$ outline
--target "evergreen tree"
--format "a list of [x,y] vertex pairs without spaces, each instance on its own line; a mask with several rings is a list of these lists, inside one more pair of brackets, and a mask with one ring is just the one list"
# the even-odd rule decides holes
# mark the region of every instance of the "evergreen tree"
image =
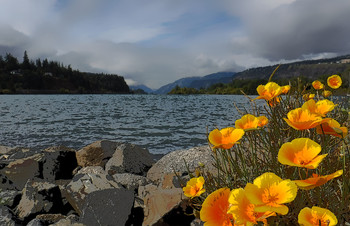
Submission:
[[19,68],[19,63],[17,59],[18,58],[16,58],[12,55],[9,53],[7,53],[5,57],[5,61],[6,65],[5,66],[5,70],[8,71],[18,70],[20,67]]
[[27,54],[27,51],[24,51],[23,61],[21,65],[21,67],[23,70],[27,70],[31,69],[31,64]]

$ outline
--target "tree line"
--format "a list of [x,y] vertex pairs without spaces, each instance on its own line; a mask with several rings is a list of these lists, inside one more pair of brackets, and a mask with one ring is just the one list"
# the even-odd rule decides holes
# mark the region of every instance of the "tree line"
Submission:
[[76,94],[99,93],[130,93],[130,90],[123,77],[115,74],[95,73],[81,72],[78,70],[73,70],[70,65],[66,66],[59,62],[46,59],[41,60],[40,57],[34,61],[29,59],[27,52],[25,50],[22,62],[8,52],[5,56],[0,55],[0,93],[4,94],[5,93],[11,94],[16,93],[61,93]]

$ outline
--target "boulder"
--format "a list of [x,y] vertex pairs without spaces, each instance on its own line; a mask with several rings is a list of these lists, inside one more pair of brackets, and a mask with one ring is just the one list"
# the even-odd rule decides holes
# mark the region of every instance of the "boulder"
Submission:
[[2,174],[6,176],[13,184],[17,189],[22,190],[28,179],[31,179],[35,177],[42,177],[40,169],[43,156],[42,154],[37,154],[24,158],[15,160],[11,162],[4,168],[0,171],[0,174]]
[[29,226],[41,226],[50,225],[56,223],[62,219],[65,219],[65,216],[61,214],[39,214],[32,220],[26,225]]
[[100,166],[104,167],[109,158],[111,158],[117,146],[122,144],[118,142],[114,142],[106,140],[100,140],[102,141],[97,141],[83,148],[76,152],[76,157],[78,165],[82,167],[93,166]]
[[4,173],[0,171],[0,189],[5,190],[20,190],[18,189],[17,189],[13,182],[14,181],[12,181],[6,176],[2,174]]
[[31,217],[38,213],[59,213],[62,209],[63,203],[62,205],[62,200],[61,193],[58,186],[54,184],[37,179],[28,180],[22,192],[22,197],[16,209],[16,213],[21,220],[27,220]]
[[96,191],[91,193],[87,195],[84,205],[82,209],[82,213],[80,219],[83,224],[90,225],[125,225],[129,215],[130,215],[134,200],[134,192],[127,190],[123,188],[116,188],[112,189],[108,189]]
[[62,190],[63,195],[74,209],[80,216],[82,213],[82,209],[84,205],[87,195],[93,192],[101,190],[118,188],[122,188],[122,186],[114,181],[112,177],[105,172],[102,167],[98,166],[92,166],[86,167],[81,169],[73,178],[71,182]]
[[144,186],[150,183],[151,181],[147,178],[143,176],[128,173],[125,173],[121,174],[115,174],[112,176],[114,180],[115,181],[120,184],[122,185],[129,190],[137,190],[139,186]]
[[165,216],[170,212],[180,206],[183,201],[183,192],[181,188],[163,189],[151,184],[144,186],[139,187],[139,195],[143,200],[144,204],[143,209],[144,207],[144,218],[143,225],[152,225],[160,221]]
[[16,226],[15,221],[12,220],[12,216],[13,216],[9,208],[5,206],[1,205],[0,206],[0,225],[9,226]]
[[118,173],[130,173],[140,175],[145,175],[148,170],[154,163],[153,156],[147,151],[149,150],[144,149],[139,146],[132,144],[128,143],[124,143],[119,145],[113,155],[111,159],[107,162],[106,167],[106,172],[111,175]]
[[9,207],[12,208],[16,206],[19,202],[21,198],[21,193],[20,191],[12,190],[0,190],[0,205],[4,205]]
[[68,216],[49,226],[85,226],[85,224],[79,223],[78,224],[79,218],[79,217],[73,214],[72,214]]
[[52,147],[48,148],[43,151],[42,170],[42,174],[44,179],[48,181],[54,182],[55,180],[64,179],[71,179],[73,176],[72,172],[77,166],[76,154],[75,150],[62,146]]
[[[147,173],[147,177],[155,183],[155,184],[164,186],[166,186],[162,184],[165,179],[169,181],[176,181],[175,172],[180,176],[186,175],[188,172],[187,166],[192,173],[200,164],[204,164],[206,170],[211,172],[215,172],[215,168],[212,166],[213,162],[212,154],[211,150],[209,146],[201,146],[184,150],[180,150],[171,152],[164,156],[151,167]],[[172,187],[180,187],[175,185]],[[166,185],[171,187],[173,185]]]

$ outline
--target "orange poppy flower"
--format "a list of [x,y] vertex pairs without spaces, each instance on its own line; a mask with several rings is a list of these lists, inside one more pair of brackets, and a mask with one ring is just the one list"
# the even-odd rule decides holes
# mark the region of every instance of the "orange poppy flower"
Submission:
[[337,225],[338,221],[336,217],[332,212],[327,209],[315,206],[311,207],[313,208],[306,207],[302,209],[299,213],[298,218],[298,222],[300,225],[309,226],[332,226]]
[[331,101],[326,99],[322,100],[321,100],[316,103],[315,100],[311,99],[312,100],[309,100],[303,104],[302,108],[305,109],[309,110],[312,114],[313,113],[317,114],[323,117],[325,117],[328,112],[332,111],[335,107],[336,105]]
[[218,148],[229,149],[239,140],[241,139],[244,134],[244,130],[240,129],[236,129],[232,127],[228,127],[220,130],[216,129],[210,132],[208,138],[210,143],[214,145],[214,148]]
[[235,126],[236,128],[245,130],[250,129],[256,129],[258,126],[259,122],[258,118],[253,115],[249,114],[245,114],[247,115],[242,116],[242,118],[235,121]]
[[271,82],[269,82],[265,85],[260,85],[257,87],[257,91],[259,95],[256,99],[264,99],[268,102],[270,106],[273,106],[279,102],[279,99],[277,98],[282,92],[283,91],[281,87],[277,83]]
[[334,89],[336,89],[340,87],[342,83],[342,80],[340,76],[338,75],[333,75],[327,78],[327,82],[328,86]]
[[282,94],[284,94],[288,93],[291,88],[291,86],[290,85],[286,85],[281,87],[282,91]]
[[203,187],[204,183],[205,182],[203,177],[201,176],[197,178],[191,178],[187,183],[186,187],[183,188],[184,195],[190,198],[193,198],[199,196],[206,191],[205,190]]
[[322,95],[326,98],[332,94],[332,92],[328,90],[324,90],[322,94]]
[[315,96],[315,94],[304,94],[303,97],[304,100],[307,101],[314,98]]
[[316,81],[312,82],[312,85],[314,89],[319,90],[324,88],[324,84],[318,80],[314,80]]
[[297,130],[304,130],[313,128],[322,123],[329,120],[330,119],[322,119],[322,117],[316,114],[311,113],[308,109],[302,108],[295,108],[297,109],[292,110],[287,114],[287,118],[283,118],[287,123],[290,126]]
[[297,138],[290,142],[284,143],[281,147],[278,154],[278,161],[282,164],[291,166],[302,167],[310,169],[314,169],[318,167],[319,164],[328,154],[318,155],[321,151],[321,147],[319,144],[308,138]]
[[262,127],[266,125],[268,122],[268,121],[267,117],[263,116],[259,116],[258,119],[258,127]]
[[204,223],[205,226],[232,226],[232,223],[233,219],[232,215],[227,213],[229,208],[229,203],[228,201],[230,193],[230,189],[228,188],[220,188],[212,193],[206,198],[202,204],[202,207],[200,211],[200,218]]
[[255,205],[250,202],[246,195],[245,189],[239,188],[231,191],[229,198],[230,207],[228,211],[233,216],[235,225],[252,225],[257,224],[257,221],[261,221],[265,223],[267,217],[277,215],[273,212],[258,212],[254,211]]
[[282,204],[292,202],[295,198],[297,194],[297,187],[295,183],[290,180],[284,180],[279,177],[273,173],[267,172],[258,177],[254,180],[253,184],[248,183],[244,189],[247,197],[252,204],[257,206],[253,209],[258,212],[267,212],[265,211],[275,212],[283,215],[287,214],[289,210],[287,206]]
[[339,123],[336,120],[332,119],[316,127],[316,132],[319,134],[327,134],[335,136],[340,138],[344,138],[347,136],[348,132],[348,131],[347,127],[341,127]]
[[294,181],[300,189],[309,190],[322,185],[329,181],[330,180],[340,176],[343,174],[343,170],[339,170],[335,172],[335,173],[323,176],[321,176],[317,174],[313,174],[312,177],[309,178],[304,180],[294,180]]

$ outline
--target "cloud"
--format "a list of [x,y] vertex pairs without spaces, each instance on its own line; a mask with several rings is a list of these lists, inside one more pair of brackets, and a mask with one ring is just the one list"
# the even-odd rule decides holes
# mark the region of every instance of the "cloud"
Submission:
[[350,4],[349,0],[244,0],[224,0],[220,1],[208,0],[195,1],[181,0],[151,0],[146,3],[136,0],[107,0],[103,1],[93,0],[4,0],[0,9],[0,55],[10,52],[21,59],[26,49],[31,59],[46,58],[50,60],[57,60],[82,71],[103,72],[122,75],[130,83],[146,84],[152,88],[157,88],[180,78],[191,76],[201,76],[220,71],[239,71],[249,67],[261,66],[300,59],[309,59],[324,56],[334,56],[349,53],[350,47],[350,29],[348,25]]
[[[348,24],[350,17],[349,11],[350,7],[350,1],[344,0],[326,1],[328,0],[312,0],[304,1],[300,0],[288,1],[275,1],[271,0],[265,5],[265,1],[248,0],[241,5],[241,10],[232,12],[233,13],[239,14],[245,29],[244,38],[235,40],[234,39],[232,48],[236,48],[243,52],[249,52],[253,55],[275,61],[283,59],[290,60],[303,58],[308,55],[331,53],[344,54],[349,52],[350,46],[350,28]],[[247,5],[255,5],[255,7],[248,8]]]

